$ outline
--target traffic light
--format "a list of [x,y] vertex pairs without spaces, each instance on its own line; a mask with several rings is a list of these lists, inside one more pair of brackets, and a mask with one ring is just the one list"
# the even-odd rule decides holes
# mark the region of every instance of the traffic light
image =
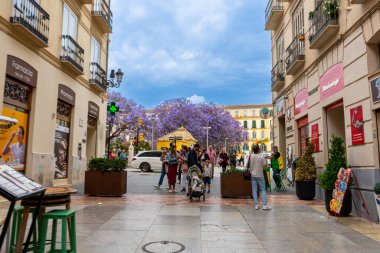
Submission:
[[145,134],[141,133],[139,135],[139,140],[140,142],[144,140],[144,135]]
[[140,127],[142,124],[142,118],[140,116],[138,119],[138,126]]

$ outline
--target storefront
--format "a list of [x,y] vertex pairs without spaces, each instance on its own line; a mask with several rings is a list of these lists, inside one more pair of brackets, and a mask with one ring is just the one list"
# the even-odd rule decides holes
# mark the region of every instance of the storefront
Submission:
[[308,119],[307,111],[308,109],[308,94],[307,89],[301,89],[297,94],[294,99],[294,114],[297,121],[298,136],[298,146],[299,156],[301,156],[305,153],[309,140]]
[[88,110],[87,127],[86,156],[88,161],[93,158],[97,156],[96,152],[97,148],[97,128],[99,116],[99,106],[95,103],[89,100],[88,105]]
[[9,128],[0,129],[0,135],[1,163],[6,163],[18,170],[25,173],[27,156],[29,121],[29,115],[31,110],[33,89],[37,87],[37,71],[30,65],[24,61],[14,56],[8,55],[7,57],[6,74],[4,90],[4,97],[2,115],[14,118],[18,121],[18,123]]
[[69,158],[71,153],[70,144],[70,132],[72,120],[72,114],[73,108],[75,104],[75,92],[65,85],[59,84],[58,91],[57,111],[56,118],[56,123],[54,145],[54,158],[55,162],[54,177],[55,180],[59,179],[63,179],[67,180],[69,171]]

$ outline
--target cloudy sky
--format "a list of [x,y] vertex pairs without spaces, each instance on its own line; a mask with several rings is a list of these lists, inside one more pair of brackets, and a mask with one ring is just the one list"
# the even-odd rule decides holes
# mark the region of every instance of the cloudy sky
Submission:
[[163,100],[182,97],[189,98],[195,102],[213,102],[219,105],[266,103],[271,103],[270,84],[271,56],[270,51],[270,34],[264,31],[264,13],[267,1],[261,0],[121,0],[111,0],[111,6],[113,13],[113,31],[111,38],[109,68],[121,68],[125,74],[122,86],[119,89],[125,96],[148,108],[152,108]]

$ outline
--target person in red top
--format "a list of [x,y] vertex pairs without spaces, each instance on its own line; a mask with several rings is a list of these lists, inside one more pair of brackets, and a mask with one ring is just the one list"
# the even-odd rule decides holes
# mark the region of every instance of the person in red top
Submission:
[[229,157],[227,153],[226,154],[226,149],[227,148],[223,147],[219,156],[219,163],[222,168],[223,172],[226,172],[226,169],[229,162]]

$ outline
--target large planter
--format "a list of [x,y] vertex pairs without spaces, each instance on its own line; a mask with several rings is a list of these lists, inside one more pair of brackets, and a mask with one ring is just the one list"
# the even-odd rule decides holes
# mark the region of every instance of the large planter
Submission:
[[127,171],[110,171],[106,172],[96,171],[85,171],[85,186],[84,193],[89,195],[104,196],[121,196],[127,192]]
[[221,194],[222,198],[231,197],[252,197],[252,190],[251,181],[249,180],[244,180],[243,174],[237,174],[221,173],[221,180],[220,184],[221,190]]
[[296,194],[299,199],[304,200],[310,200],[314,199],[315,195],[315,181],[296,181]]
[[379,221],[380,219],[380,194],[378,194],[374,193],[375,198],[375,202],[377,209],[378,215]]
[[[345,195],[343,202],[343,203],[339,216],[342,217],[348,217],[352,210],[352,194],[350,189],[347,189]],[[327,212],[335,216],[336,214],[331,212],[330,207],[330,202],[332,198],[333,191],[331,190],[325,190],[325,207]]]

